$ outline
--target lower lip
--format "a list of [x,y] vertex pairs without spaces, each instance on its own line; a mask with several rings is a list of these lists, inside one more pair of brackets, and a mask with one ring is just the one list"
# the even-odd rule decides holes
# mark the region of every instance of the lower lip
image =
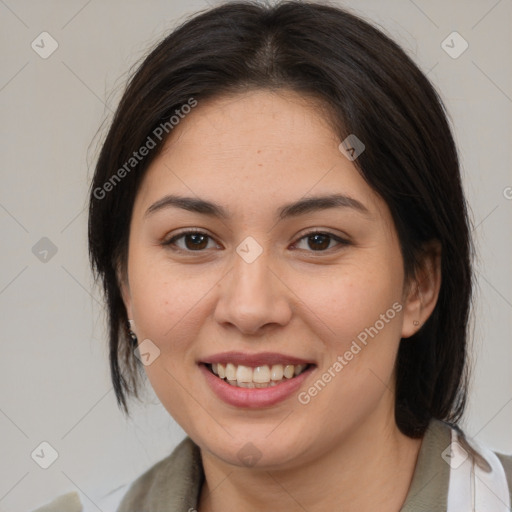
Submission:
[[231,385],[214,375],[202,362],[199,366],[207,381],[211,388],[218,397],[225,402],[236,407],[255,408],[260,408],[272,406],[286,399],[296,392],[314,369],[315,367],[311,366],[299,375],[291,379],[282,381],[274,386],[263,388],[243,388]]

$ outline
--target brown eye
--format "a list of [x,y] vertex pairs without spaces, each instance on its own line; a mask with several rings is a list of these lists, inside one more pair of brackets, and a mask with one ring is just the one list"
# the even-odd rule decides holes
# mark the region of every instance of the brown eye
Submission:
[[330,242],[333,238],[328,235],[322,234],[315,234],[308,237],[308,246],[314,250],[324,250],[329,248]]
[[[162,244],[168,246],[173,250],[185,252],[202,252],[207,249],[209,241],[213,241],[213,238],[205,232],[197,231],[185,231],[174,236]],[[306,240],[306,247],[301,249],[311,252],[326,252],[339,246],[344,246],[349,245],[348,241],[340,237],[328,232],[322,232],[314,231],[307,234],[300,238],[298,243]]]
[[[184,235],[185,243],[186,247],[191,250],[202,249],[206,248],[207,244],[207,236],[202,234],[192,234]],[[190,245],[186,243],[190,241]],[[206,244],[204,243],[206,239]]]
[[[186,231],[188,232],[183,232],[173,237],[164,243],[163,245],[168,246],[172,246],[176,247],[176,250],[179,250],[191,252],[199,252],[207,248],[208,242],[211,238],[208,234],[198,231]],[[179,240],[183,240],[184,243],[181,245],[177,243]]]
[[325,232],[310,232],[303,236],[299,241],[300,242],[306,240],[307,246],[305,250],[308,250],[314,252],[325,252],[334,247],[330,245],[333,241],[337,242],[337,246],[344,246],[349,244],[349,242],[331,233]]

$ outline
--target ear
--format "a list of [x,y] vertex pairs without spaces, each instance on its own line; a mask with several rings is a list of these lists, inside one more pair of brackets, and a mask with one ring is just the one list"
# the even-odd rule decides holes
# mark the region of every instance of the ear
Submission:
[[406,284],[403,301],[404,307],[402,334],[402,338],[407,338],[416,333],[427,320],[433,311],[438,299],[441,283],[441,246],[439,240],[434,240],[425,244],[418,266],[414,274]]
[[127,313],[128,319],[133,319],[131,294],[127,274],[128,273],[118,265],[116,271],[117,279],[121,294]]

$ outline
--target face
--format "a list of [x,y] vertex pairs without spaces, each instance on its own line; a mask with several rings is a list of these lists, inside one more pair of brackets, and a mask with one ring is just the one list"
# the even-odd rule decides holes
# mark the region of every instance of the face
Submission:
[[[130,230],[127,275],[122,294],[140,344],[144,339],[149,381],[165,408],[202,449],[223,461],[242,466],[245,452],[253,450],[261,467],[286,467],[315,458],[368,426],[394,422],[393,381],[394,364],[401,336],[409,336],[414,312],[407,296],[399,242],[387,205],[363,180],[353,163],[340,151],[338,138],[315,103],[291,92],[258,91],[202,102],[175,128],[163,151],[147,171],[135,201]],[[218,208],[190,201],[172,202],[171,196],[214,203]],[[318,198],[337,195],[336,201]]]

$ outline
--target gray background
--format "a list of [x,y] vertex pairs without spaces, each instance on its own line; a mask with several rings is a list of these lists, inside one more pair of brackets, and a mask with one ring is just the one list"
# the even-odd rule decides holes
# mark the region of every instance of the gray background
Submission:
[[[108,510],[101,498],[110,491],[127,484],[155,462],[168,454],[184,434],[148,389],[145,405],[133,404],[133,419],[127,422],[117,408],[110,381],[100,292],[93,287],[87,260],[85,198],[97,149],[96,130],[115,108],[130,66],[143,57],[147,50],[186,15],[208,6],[206,1],[49,1],[0,0],[1,67],[0,71],[1,157],[0,222],[2,243],[0,273],[1,348],[0,397],[0,511],[26,511],[72,489],[79,491],[82,501],[92,510]],[[510,60],[512,0],[434,1],[417,0],[367,1],[339,2],[377,24],[401,44],[438,87],[449,110],[461,156],[466,193],[471,206],[478,251],[475,323],[474,377],[470,405],[464,424],[469,435],[497,450],[512,453],[512,346],[511,341],[512,309],[512,199],[511,151],[512,69]],[[30,45],[42,31],[48,31],[60,46],[47,60],[40,57]],[[43,440],[51,444],[60,456],[45,471],[30,456]],[[469,48],[455,60],[446,53],[440,43],[455,30],[469,43]],[[55,255],[43,253],[32,248],[44,236],[58,248]]]

